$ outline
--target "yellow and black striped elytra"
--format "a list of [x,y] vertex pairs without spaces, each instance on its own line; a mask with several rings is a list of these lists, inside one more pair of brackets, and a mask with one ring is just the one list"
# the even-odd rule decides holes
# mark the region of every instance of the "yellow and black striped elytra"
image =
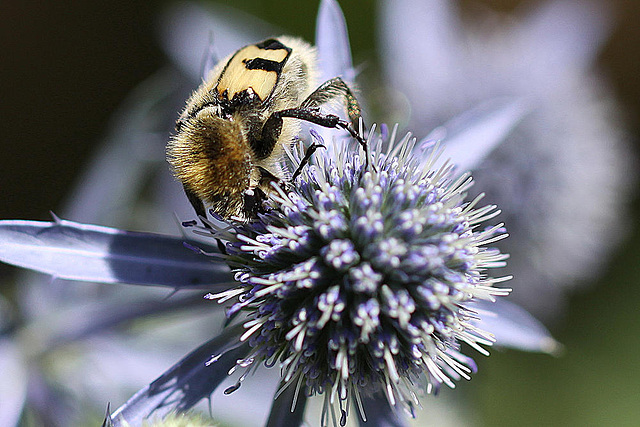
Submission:
[[[189,99],[176,124],[176,133],[167,145],[167,158],[175,175],[182,183],[188,198],[199,216],[206,217],[205,206],[210,206],[212,212],[226,219],[233,217],[248,221],[257,215],[267,194],[272,191],[271,182],[283,182],[286,177],[281,165],[284,144],[292,144],[300,129],[300,121],[307,121],[324,127],[345,129],[366,149],[366,143],[355,130],[360,118],[360,106],[351,89],[340,77],[333,78],[316,87],[315,50],[311,45],[297,38],[284,36],[268,39],[256,44],[243,47],[219,63]],[[340,99],[344,101],[350,123],[335,115],[322,113],[319,108],[323,104]],[[292,178],[296,177],[316,146],[311,146]]]

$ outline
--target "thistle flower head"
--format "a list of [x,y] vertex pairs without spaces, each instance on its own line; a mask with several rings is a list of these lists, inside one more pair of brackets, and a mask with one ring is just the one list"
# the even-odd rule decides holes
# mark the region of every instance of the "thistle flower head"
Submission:
[[[409,134],[397,142],[394,135],[387,139],[373,132],[369,138],[373,167],[365,169],[362,157],[339,140],[329,145],[325,152],[317,152],[297,182],[286,189],[276,186],[277,194],[270,199],[270,209],[255,222],[234,224],[225,232],[227,257],[240,284],[237,288],[210,297],[225,301],[238,295],[238,301],[230,307],[229,316],[245,311],[243,340],[252,346],[252,355],[239,363],[244,366],[281,363],[284,387],[294,386],[309,395],[325,393],[324,416],[328,415],[329,403],[337,401],[344,416],[350,398],[359,403],[361,393],[383,391],[392,407],[399,403],[412,412],[418,384],[425,384],[428,393],[444,384],[454,387],[453,379],[468,378],[474,367],[472,360],[459,353],[462,341],[485,353],[480,345],[492,345],[492,336],[471,324],[476,315],[466,304],[476,299],[491,300],[510,291],[493,287],[497,280],[486,276],[486,269],[504,265],[505,255],[484,245],[505,236],[500,225],[484,228],[479,225],[496,214],[495,206],[475,209],[476,201],[465,202],[465,192],[473,182],[467,174],[454,179],[451,165],[446,162],[438,167],[437,148],[424,159],[412,156],[414,141]],[[292,153],[292,160],[300,160],[300,153]]]

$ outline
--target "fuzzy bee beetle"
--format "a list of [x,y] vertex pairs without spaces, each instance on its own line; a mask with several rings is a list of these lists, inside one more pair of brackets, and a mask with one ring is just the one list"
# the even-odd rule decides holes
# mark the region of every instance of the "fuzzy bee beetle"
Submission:
[[[282,36],[244,47],[220,62],[189,99],[176,124],[176,133],[167,145],[167,158],[175,175],[181,182],[188,198],[199,216],[206,217],[205,205],[210,206],[213,212],[224,218],[237,218],[249,220],[257,215],[267,194],[272,191],[271,182],[283,182],[285,175],[281,165],[284,144],[292,144],[300,129],[300,121],[305,121],[329,128],[344,128],[366,149],[366,141],[354,130],[360,119],[360,106],[349,86],[339,77],[333,78],[315,87],[315,49],[300,39]],[[343,99],[351,124],[335,115],[321,113],[319,106],[328,102]],[[292,178],[296,177],[316,146],[310,147]]]

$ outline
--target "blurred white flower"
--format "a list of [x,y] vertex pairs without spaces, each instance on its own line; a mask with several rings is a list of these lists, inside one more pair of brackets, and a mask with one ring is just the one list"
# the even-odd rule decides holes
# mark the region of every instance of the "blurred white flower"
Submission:
[[530,112],[497,148],[474,168],[474,177],[489,201],[502,206],[504,219],[512,237],[498,246],[511,256],[508,269],[515,277],[513,299],[539,316],[550,319],[558,315],[566,293],[596,277],[626,229],[625,215],[634,176],[617,108],[608,87],[593,69],[597,53],[608,35],[612,18],[607,4],[578,0],[550,1],[510,17],[499,16],[479,7],[472,19],[462,21],[457,2],[442,0],[391,0],[380,2],[381,56],[387,81],[397,92],[392,92],[391,99],[406,99],[405,108],[410,108],[410,128],[425,132],[480,104],[515,97],[530,107]]

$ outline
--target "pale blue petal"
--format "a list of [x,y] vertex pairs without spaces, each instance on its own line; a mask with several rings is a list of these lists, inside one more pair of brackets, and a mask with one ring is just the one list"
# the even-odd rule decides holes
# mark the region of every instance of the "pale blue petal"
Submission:
[[[296,427],[302,425],[307,398],[304,388],[296,391],[296,384],[289,384],[278,396],[273,403],[270,412],[266,427]],[[292,411],[293,401],[295,400],[295,406]]]
[[550,333],[541,323],[525,310],[517,305],[503,299],[499,299],[495,302],[476,301],[467,306],[479,314],[481,320],[474,323],[481,329],[492,333],[496,340],[496,346],[512,348],[525,351],[538,352],[553,354],[558,354],[562,349],[562,345],[553,338]]
[[[357,73],[353,68],[349,39],[346,21],[341,9],[336,0],[322,0],[320,4],[316,23],[315,44],[316,42],[319,73],[319,84],[335,77],[341,77],[352,87]],[[347,134],[315,125],[303,124],[303,133],[307,133],[309,128],[313,128],[325,142],[330,142],[341,135]],[[322,106],[323,112],[337,115],[346,118],[344,103],[328,103]]]
[[115,115],[108,134],[85,171],[80,177],[63,210],[63,216],[82,222],[103,223],[124,223],[132,216],[132,208],[139,197],[141,189],[145,184],[152,167],[159,164],[164,165],[164,147],[168,138],[168,130],[175,119],[174,114],[180,105],[173,106],[171,97],[183,91],[185,78],[173,69],[166,68],[159,71],[135,88],[119,108]]
[[412,116],[414,120],[420,120],[427,115],[432,119],[432,105],[439,105],[442,100],[450,100],[458,95],[451,91],[451,81],[457,81],[463,69],[465,51],[461,38],[464,33],[454,2],[447,0],[397,0],[397,1],[379,1],[380,10],[378,26],[380,30],[380,44],[382,48],[382,66],[393,87],[408,97],[412,104]]
[[19,421],[26,398],[28,378],[28,372],[25,363],[26,360],[20,352],[15,342],[4,339],[0,341],[0,370],[2,377],[0,384],[0,425],[10,427],[17,426]]
[[473,170],[507,137],[529,110],[524,101],[509,99],[500,99],[484,103],[474,109],[460,115],[433,131],[419,143],[422,147],[431,148],[435,140],[442,140],[444,147],[443,159],[450,159],[457,167],[460,172]]
[[257,42],[268,36],[280,33],[276,28],[255,17],[219,4],[211,5],[207,8],[195,3],[180,3],[170,7],[164,15],[159,27],[161,43],[166,53],[178,67],[196,82],[201,80],[203,66],[212,46],[217,57],[221,58],[225,57],[241,47]]
[[605,2],[574,0],[545,1],[523,15],[522,25],[513,37],[519,44],[515,51],[529,54],[524,59],[523,63],[530,67],[538,67],[542,70],[552,70],[554,75],[561,75],[566,69],[583,70],[590,68],[603,44],[611,33],[613,19],[610,4]]
[[[184,312],[172,314],[182,325],[177,326],[169,319],[147,319],[140,323],[135,323],[133,329],[138,328],[142,324],[142,329],[130,334],[121,334],[119,330],[109,331],[63,348],[54,354],[68,355],[72,353],[74,362],[60,358],[55,359],[53,366],[47,365],[48,372],[62,369],[65,374],[59,381],[64,382],[67,396],[90,396],[90,401],[85,409],[102,409],[107,402],[111,402],[113,410],[131,397],[133,391],[142,388],[185,356],[194,346],[207,341],[217,334],[203,331],[184,330],[189,324],[195,328],[209,326],[220,323],[210,317],[200,316],[199,321],[194,321],[193,317]],[[151,328],[148,323],[155,323]],[[49,352],[46,357],[52,357]],[[97,371],[103,374],[96,375]]]
[[[141,426],[143,421],[151,417],[163,417],[175,411],[186,411],[203,399],[208,397],[228,376],[229,369],[236,365],[237,360],[246,357],[250,349],[247,343],[240,344],[237,339],[244,330],[241,324],[227,329],[215,338],[199,347],[177,363],[152,383],[138,392],[112,414],[114,427],[123,427],[127,424],[132,427]],[[215,362],[208,364],[214,355],[222,355]]]
[[340,76],[348,82],[354,81],[355,75],[352,64],[352,59],[346,21],[341,9],[336,0],[322,0],[320,5],[316,23],[316,44],[318,55],[318,62],[320,74],[320,81],[323,82],[334,77]]
[[64,279],[105,283],[127,283],[131,284],[167,286],[174,288],[209,288],[214,284],[232,280],[228,267],[222,263],[213,263],[212,259],[186,248],[181,238],[155,234],[123,231],[111,228],[57,219],[55,222],[45,222],[14,220],[0,221],[0,261],[49,274]]
[[204,299],[200,291],[187,296],[175,296],[163,299],[133,300],[129,299],[124,303],[121,298],[108,296],[99,300],[88,302],[83,304],[79,303],[62,307],[32,322],[25,328],[32,337],[37,337],[43,351],[49,351],[59,346],[85,339],[116,327],[125,322],[167,314],[174,314],[184,310],[192,314],[200,310],[215,310],[222,307]]

